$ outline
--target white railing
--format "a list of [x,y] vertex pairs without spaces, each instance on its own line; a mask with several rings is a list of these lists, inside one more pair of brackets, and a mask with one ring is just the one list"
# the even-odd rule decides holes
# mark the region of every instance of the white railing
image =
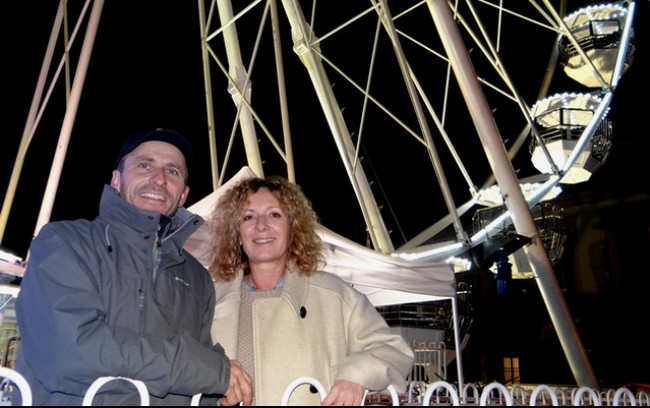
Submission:
[[287,406],[291,396],[294,390],[300,386],[307,384],[313,385],[318,391],[320,395],[321,402],[326,398],[327,392],[321,383],[321,382],[314,378],[310,377],[300,377],[291,382],[286,388],[283,394],[280,406]]
[[[437,381],[429,384],[421,381],[409,383],[406,394],[398,394],[392,384],[384,390],[374,391],[366,391],[362,405],[375,404],[369,398],[387,393],[393,406],[405,405],[411,406],[448,405],[461,406],[465,405],[480,406],[491,405],[524,406],[547,405],[560,406],[650,406],[650,392],[641,390],[636,393],[625,387],[600,391],[587,387],[551,387],[547,385],[528,386],[516,385],[508,387],[495,381],[482,387],[472,383],[466,383],[460,393],[454,384],[443,381]],[[20,391],[23,406],[31,406],[33,398],[29,384],[21,374],[7,367],[0,367],[0,379],[3,379],[0,391],[0,405],[12,405],[7,392],[15,387]],[[145,382],[125,377],[106,376],[97,378],[90,386],[84,397],[82,405],[90,407],[97,392],[108,382],[117,380],[130,382],[139,393],[142,406],[148,406],[151,401]],[[280,405],[285,406],[289,404],[292,393],[296,388],[306,384],[314,386],[320,394],[321,402],[328,393],[317,379],[310,377],[298,377],[286,387]],[[192,396],[191,405],[199,405],[202,394]]]
[[4,395],[9,391],[11,387],[16,386],[20,392],[23,406],[32,406],[32,394],[31,389],[27,381],[21,374],[14,370],[6,367],[0,367],[0,377],[2,377],[2,389],[0,389],[1,404],[8,398]]
[[96,379],[91,385],[87,391],[82,402],[82,406],[92,406],[92,403],[97,392],[106,384],[113,381],[126,381],[134,385],[140,396],[141,406],[149,406],[150,402],[149,394],[146,385],[141,381],[125,377],[104,376]]

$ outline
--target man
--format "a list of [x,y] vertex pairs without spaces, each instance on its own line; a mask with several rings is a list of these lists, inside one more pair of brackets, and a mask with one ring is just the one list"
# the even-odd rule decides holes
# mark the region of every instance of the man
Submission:
[[[193,256],[183,250],[184,241],[203,224],[203,219],[182,207],[190,193],[187,181],[193,154],[191,145],[180,133],[166,128],[131,134],[122,147],[109,185],[104,187],[98,216],[94,221],[82,220],[53,222],[43,227],[32,243],[27,267],[16,304],[16,314],[21,340],[16,369],[27,379],[32,392],[34,405],[81,405],[84,396],[93,381],[102,376],[126,377],[144,382],[149,392],[151,405],[189,405],[192,396],[218,394],[222,405],[249,404],[252,393],[251,379],[238,362],[229,360],[220,345],[210,342],[210,329],[215,303],[214,287],[207,271]],[[102,387],[93,400],[94,405],[140,405],[139,393],[128,381],[112,381]]]

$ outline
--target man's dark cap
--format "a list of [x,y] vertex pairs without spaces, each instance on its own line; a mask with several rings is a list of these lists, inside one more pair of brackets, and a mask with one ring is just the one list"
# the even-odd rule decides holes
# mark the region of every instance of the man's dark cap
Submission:
[[158,128],[154,130],[135,132],[128,136],[121,149],[116,162],[116,168],[119,167],[120,161],[127,155],[135,149],[141,144],[148,141],[162,141],[173,145],[180,150],[184,157],[189,172],[193,162],[194,156],[193,149],[189,141],[181,134],[176,131],[169,129]]

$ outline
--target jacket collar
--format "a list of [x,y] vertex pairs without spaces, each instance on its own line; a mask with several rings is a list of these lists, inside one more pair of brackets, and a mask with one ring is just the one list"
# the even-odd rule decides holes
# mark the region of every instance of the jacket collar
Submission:
[[[101,199],[99,214],[113,226],[122,230],[129,231],[134,231],[140,235],[152,235],[157,234],[158,229],[162,215],[156,212],[140,209],[124,200],[114,188],[105,183]],[[173,235],[175,240],[183,244],[189,237],[193,233],[205,222],[199,215],[192,213],[182,207],[176,211],[175,215],[171,218],[173,228],[169,229],[163,238]]]

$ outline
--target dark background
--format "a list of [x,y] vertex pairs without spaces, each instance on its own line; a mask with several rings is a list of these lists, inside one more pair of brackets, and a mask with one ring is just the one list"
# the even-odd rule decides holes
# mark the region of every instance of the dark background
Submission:
[[[566,187],[555,203],[564,208],[568,229],[565,253],[554,268],[596,376],[604,384],[650,383],[650,355],[647,341],[650,273],[645,255],[650,253],[650,183],[646,180],[650,134],[646,126],[650,37],[647,25],[649,2],[638,1],[636,19],[636,53],[634,63],[621,80],[609,115],[614,123],[615,139],[607,162],[587,183]],[[208,146],[197,7],[195,2],[179,1],[106,1],[51,220],[95,217],[103,184],[109,181],[115,158],[124,137],[134,130],[156,127],[172,127],[191,137],[197,148],[197,161],[191,184],[189,205],[211,192]],[[474,319],[471,340],[465,352],[466,381],[502,381],[501,357],[519,357],[522,382],[573,384],[574,380],[534,280],[514,281],[507,296],[497,297],[491,272],[478,270],[461,277],[474,285],[471,309]],[[3,159],[0,165],[0,192],[4,193],[9,180],[58,3],[20,1],[3,5],[3,52]],[[59,83],[30,145],[1,247],[23,257],[31,239],[65,111],[63,85]],[[365,245],[365,226],[355,203],[342,204],[351,191],[338,160],[326,160],[338,154],[331,140],[308,137],[296,141],[296,166],[300,170],[315,162],[315,170],[301,171],[297,181],[302,185],[327,228]],[[422,227],[417,210],[402,222]],[[314,127],[326,126],[307,115],[303,121]],[[315,148],[318,154],[299,154],[303,147]],[[215,117],[219,121],[219,109],[227,109],[217,103]],[[281,171],[269,164],[268,173]],[[525,62],[520,72],[527,73]]]

